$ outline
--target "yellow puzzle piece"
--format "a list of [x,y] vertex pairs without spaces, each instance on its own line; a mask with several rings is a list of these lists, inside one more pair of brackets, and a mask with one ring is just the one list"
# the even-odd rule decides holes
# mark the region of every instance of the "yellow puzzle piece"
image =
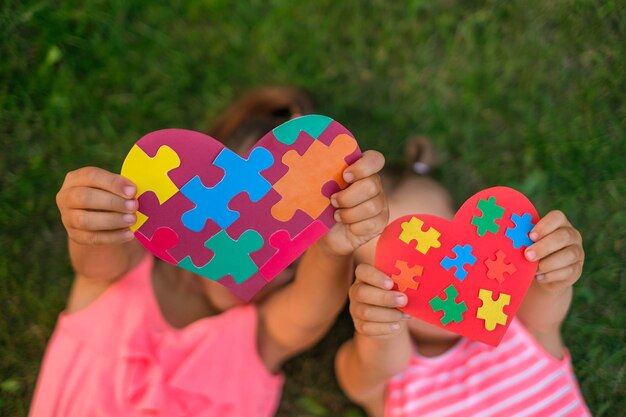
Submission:
[[410,244],[414,239],[416,242],[416,250],[423,254],[426,254],[430,248],[438,248],[442,245],[439,240],[440,232],[431,227],[426,231],[421,231],[424,225],[423,221],[413,216],[408,222],[403,222],[401,226],[403,230],[398,238],[405,243]]
[[506,324],[508,317],[503,311],[504,306],[510,305],[510,295],[501,292],[497,300],[493,301],[493,292],[489,290],[480,289],[479,294],[479,298],[482,300],[483,304],[477,311],[477,318],[485,320],[485,329],[492,332],[496,327],[497,324],[504,325]]
[[[128,154],[122,166],[121,175],[133,181],[137,187],[136,198],[147,191],[153,191],[161,205],[179,191],[178,187],[171,181],[167,174],[171,170],[180,166],[180,159],[178,155],[174,150],[167,146],[161,146],[157,152],[154,158],[149,157],[139,146],[134,145]],[[138,229],[147,221],[148,217],[139,211],[137,211],[137,222],[129,228],[134,232]]]
[[154,158],[149,157],[139,146],[134,145],[125,160],[121,171],[121,175],[133,181],[137,187],[137,197],[147,191],[154,191],[161,205],[179,191],[178,187],[171,181],[167,174],[171,170],[180,166],[180,160],[178,155],[174,150],[167,146],[161,146],[156,154]]

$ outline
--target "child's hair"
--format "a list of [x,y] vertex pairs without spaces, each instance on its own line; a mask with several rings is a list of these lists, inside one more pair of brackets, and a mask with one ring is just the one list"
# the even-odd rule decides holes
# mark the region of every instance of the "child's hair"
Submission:
[[303,90],[295,87],[283,86],[268,86],[251,90],[237,99],[220,115],[208,129],[209,134],[220,141],[233,150],[247,150],[259,139],[268,132],[283,123],[295,116],[313,113],[314,109],[313,100],[309,94]]

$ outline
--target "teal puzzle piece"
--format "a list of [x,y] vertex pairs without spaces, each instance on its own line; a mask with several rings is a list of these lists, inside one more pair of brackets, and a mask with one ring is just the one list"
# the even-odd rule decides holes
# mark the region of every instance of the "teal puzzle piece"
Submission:
[[225,276],[230,274],[237,284],[241,284],[258,271],[258,267],[251,258],[250,254],[260,249],[264,245],[264,240],[256,230],[247,230],[236,240],[231,239],[224,229],[206,241],[205,246],[214,252],[213,258],[204,266],[198,267],[193,264],[189,255],[178,263],[179,266],[205,277],[215,281]]
[[277,127],[273,131],[274,135],[279,142],[288,145],[292,145],[297,139],[302,130],[315,139],[319,137],[330,124],[334,120],[326,116],[318,115],[306,115],[289,121]]

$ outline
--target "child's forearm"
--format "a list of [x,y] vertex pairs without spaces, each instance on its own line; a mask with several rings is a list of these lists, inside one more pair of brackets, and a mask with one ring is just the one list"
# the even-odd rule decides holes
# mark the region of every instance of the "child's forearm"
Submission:
[[[303,256],[298,266],[294,282],[281,291],[275,294],[265,307],[267,318],[277,318],[265,324],[269,331],[278,335],[282,335],[283,343],[303,349],[320,338],[333,323],[345,303],[347,292],[351,283],[353,263],[352,255],[340,256],[327,253],[319,243],[312,246]],[[276,325],[275,330],[267,326]]]
[[570,286],[554,290],[550,290],[535,282],[533,282],[518,312],[518,316],[527,329],[531,332],[546,351],[559,359],[563,353],[563,345],[560,333],[560,328],[567,314],[572,298],[572,287]]
[[345,302],[352,275],[352,255],[344,256],[329,255],[317,243],[307,251],[298,266],[295,281],[274,294],[260,305],[259,353],[270,370],[277,370],[283,362],[298,353],[305,350],[318,341],[332,325]]
[[340,384],[349,397],[354,401],[367,408],[370,415],[377,415],[384,405],[384,396],[386,384],[390,378],[406,369],[410,360],[411,350],[410,336],[406,327],[406,322],[402,322],[401,329],[398,333],[379,338],[370,337],[356,333],[353,339],[345,343],[341,348],[337,356],[336,367],[337,376]]
[[534,331],[543,332],[558,331],[566,316],[572,299],[572,287],[566,287],[555,290],[551,290],[543,287],[539,283],[533,282],[518,312],[518,316],[524,323],[527,328]]
[[69,250],[71,262],[76,275],[88,278],[110,280],[115,279],[123,275],[139,262],[144,252],[143,248],[135,239],[125,243],[106,245],[83,245],[75,242],[69,239]]

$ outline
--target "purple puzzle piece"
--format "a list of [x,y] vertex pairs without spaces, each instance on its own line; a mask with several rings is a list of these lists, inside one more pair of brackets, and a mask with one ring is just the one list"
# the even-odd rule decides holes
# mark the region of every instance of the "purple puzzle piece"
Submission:
[[224,174],[222,169],[206,162],[214,160],[223,148],[221,143],[199,132],[177,129],[163,129],[151,133],[143,137],[137,144],[148,156],[154,157],[161,146],[166,145],[173,149],[179,156],[181,163],[179,167],[168,172],[168,176],[179,189],[197,175],[206,187],[213,187],[220,181]]
[[167,251],[177,262],[191,255],[192,262],[199,267],[206,265],[213,256],[213,252],[204,246],[205,242],[212,236],[221,230],[214,222],[208,221],[202,231],[194,232],[183,226],[181,219],[183,213],[193,208],[194,204],[181,193],[176,194],[159,207],[158,199],[153,192],[146,192],[139,197],[139,208],[149,214],[148,220],[137,230],[150,239],[159,227],[169,227],[177,233],[179,240],[178,244]]

